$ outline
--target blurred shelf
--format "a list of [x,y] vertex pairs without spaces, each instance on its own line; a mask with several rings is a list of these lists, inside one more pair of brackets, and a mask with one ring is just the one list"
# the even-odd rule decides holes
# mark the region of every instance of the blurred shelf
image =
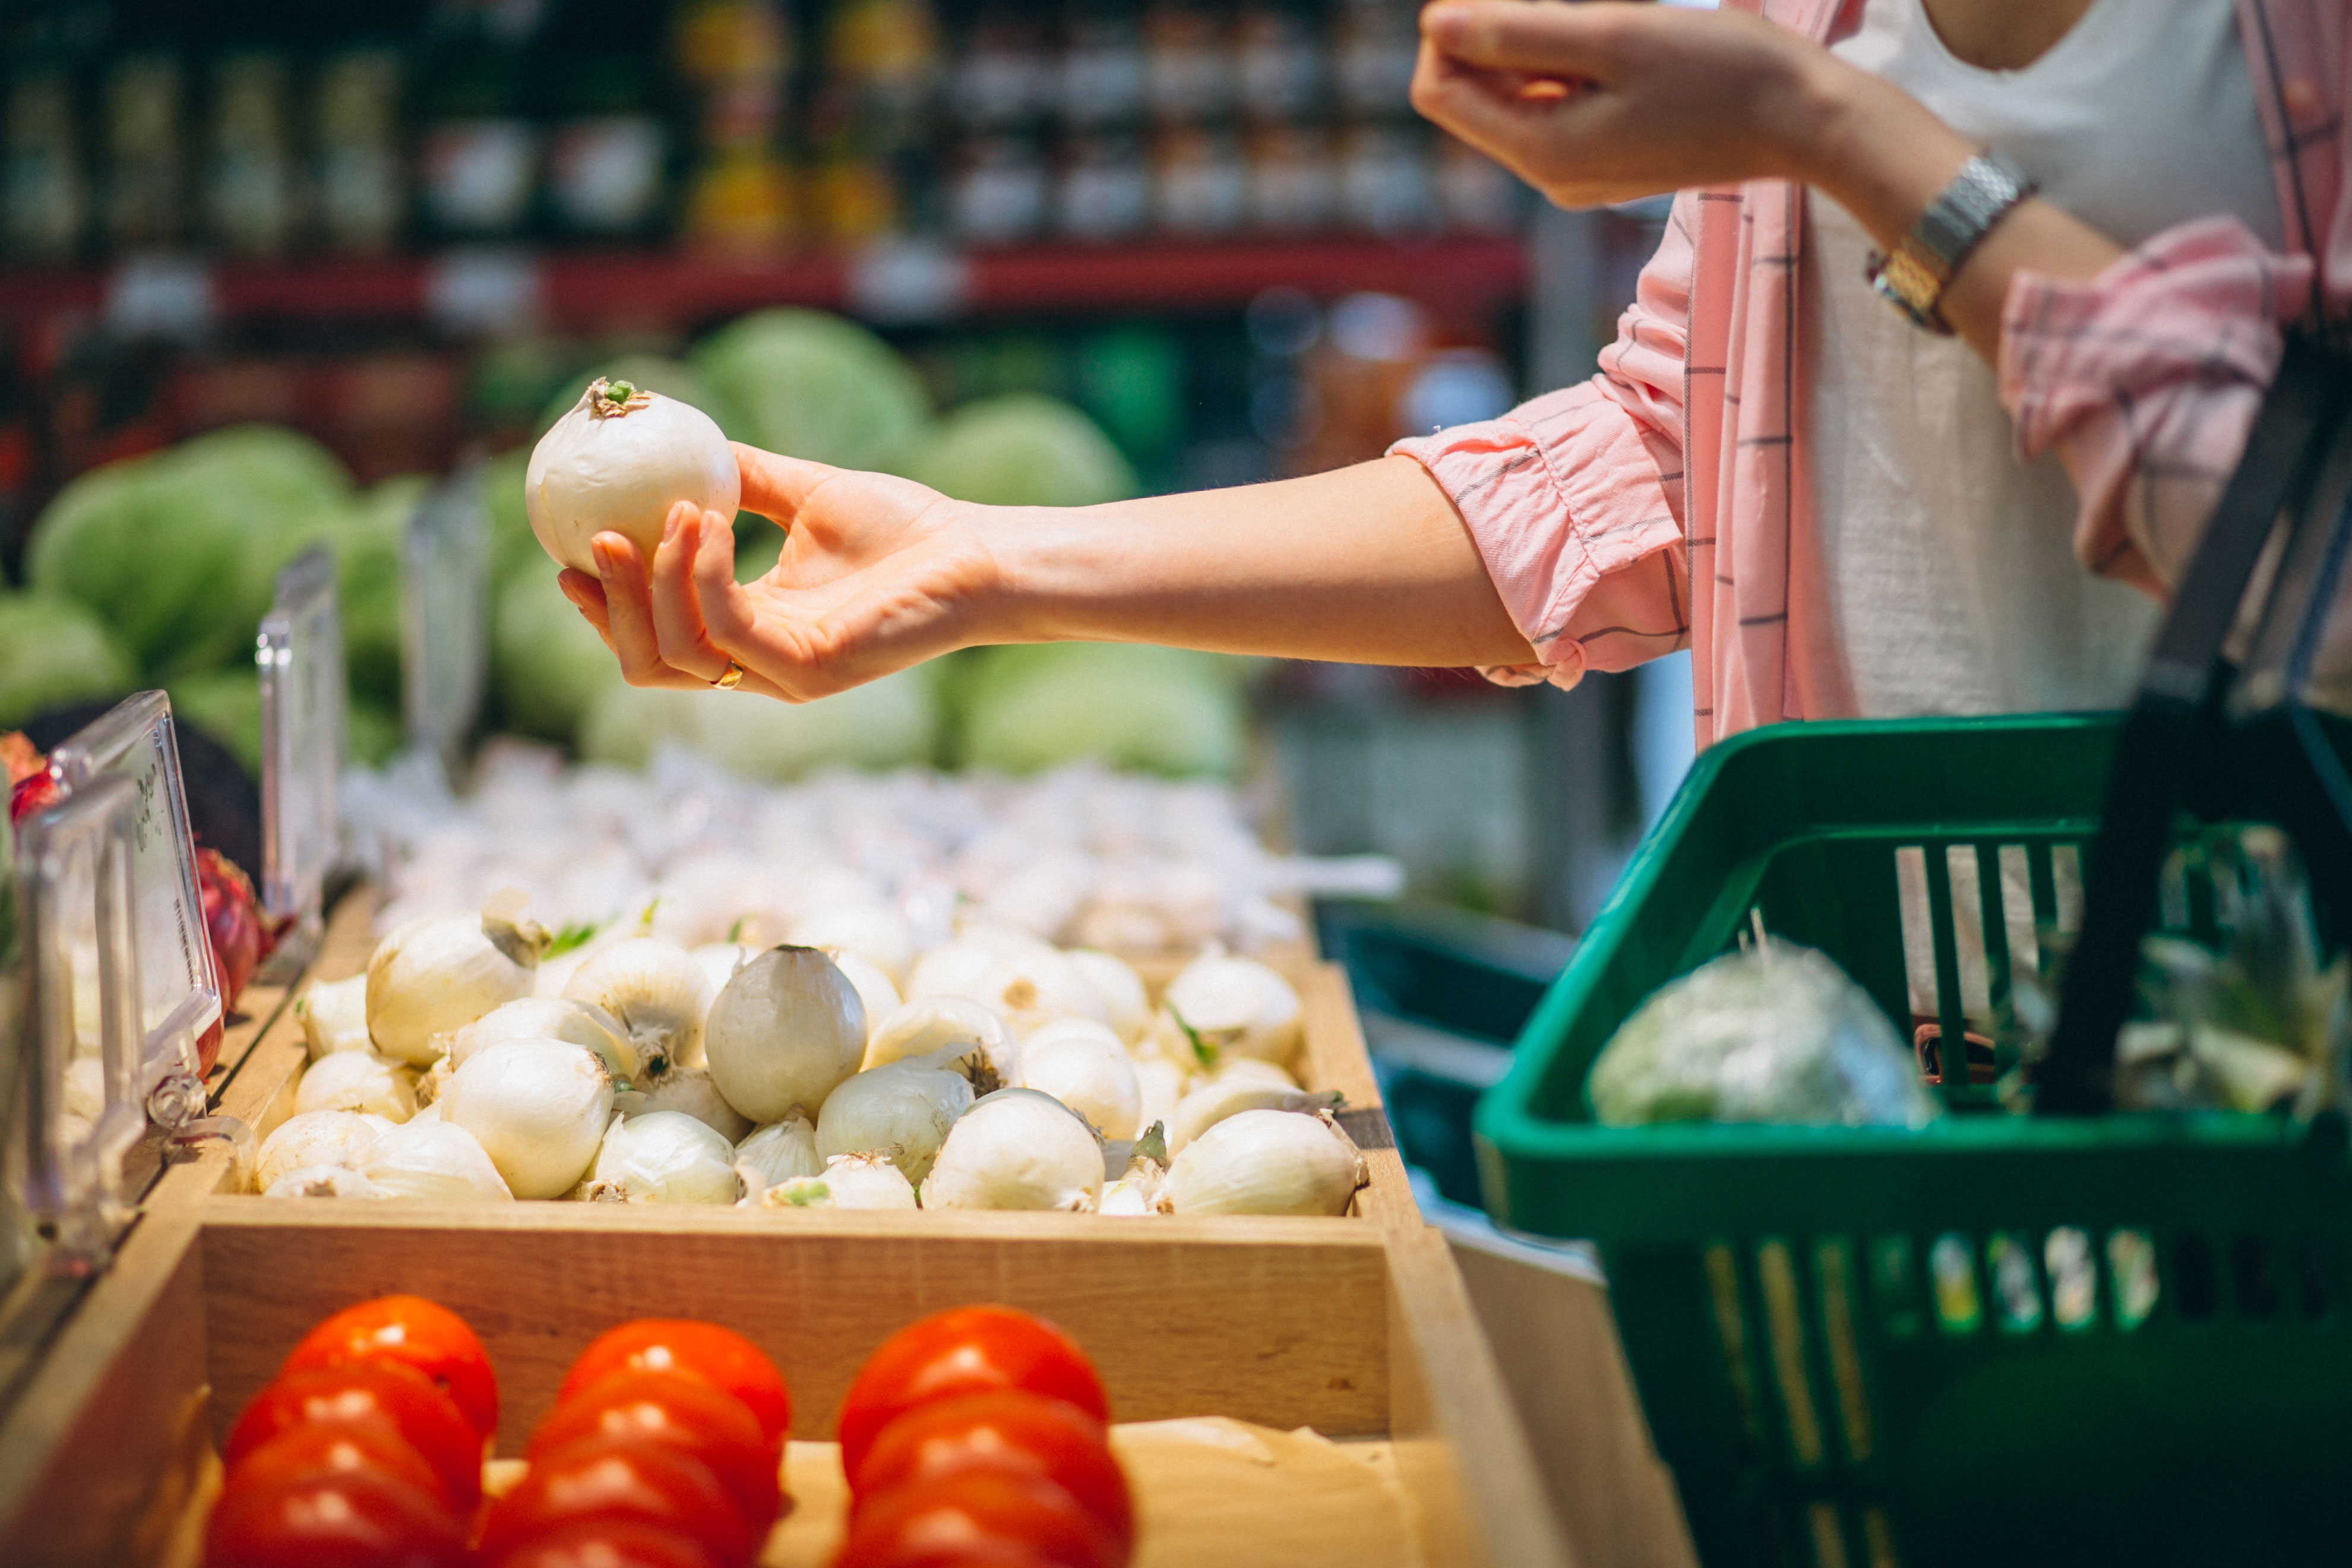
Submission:
[[99,270],[0,269],[0,315],[28,322],[62,313],[102,312],[126,326],[169,331],[217,323],[416,319],[452,331],[488,330],[531,318],[566,331],[696,324],[766,305],[799,305],[842,310],[886,324],[997,315],[1212,310],[1239,306],[1267,288],[1289,286],[1322,299],[1368,289],[1410,296],[1444,315],[1475,315],[1517,303],[1530,276],[1527,247],[1517,237],[1452,237],[1412,242],[1347,237],[1044,247],[963,252],[908,245],[840,256],[748,262],[667,251],[457,250],[391,261],[324,260],[268,266],[149,258]]

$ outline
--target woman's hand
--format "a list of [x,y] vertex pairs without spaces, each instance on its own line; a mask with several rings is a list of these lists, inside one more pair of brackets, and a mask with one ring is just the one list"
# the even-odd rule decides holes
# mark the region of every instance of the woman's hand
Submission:
[[679,502],[651,563],[624,536],[606,531],[592,542],[600,576],[566,570],[562,587],[613,648],[631,685],[688,689],[711,685],[725,674],[730,658],[745,669],[741,689],[795,701],[827,695],[980,639],[980,612],[998,583],[997,563],[973,526],[973,510],[911,481],[782,457],[737,444],[743,508],[787,530],[777,566],[751,584],[736,584],[731,520]]
[[1425,11],[1412,101],[1422,113],[1510,169],[1563,207],[1587,206],[1686,188],[1774,176],[1807,178],[1814,147],[1845,78],[1863,76],[1799,36],[1744,12],[1693,12],[1643,3],[1528,4],[1525,0],[1473,0],[1433,5]]

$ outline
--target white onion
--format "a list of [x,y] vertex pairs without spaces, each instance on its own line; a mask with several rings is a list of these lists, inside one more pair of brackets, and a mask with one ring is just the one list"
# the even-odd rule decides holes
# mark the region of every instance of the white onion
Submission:
[[979,1100],[951,1128],[921,1189],[925,1208],[951,1208],[1085,1211],[1094,1207],[1105,1181],[1103,1143],[1085,1121],[1058,1100],[1033,1089],[1005,1089]]
[[1139,1093],[1139,1126],[1148,1126],[1155,1121],[1169,1126],[1192,1079],[1182,1065],[1161,1057],[1149,1056],[1133,1058]]
[[1274,1110],[1249,1110],[1217,1123],[1174,1155],[1163,1193],[1178,1215],[1342,1215],[1370,1175],[1360,1152],[1327,1111],[1307,1114]]
[[572,1190],[594,1158],[613,1110],[614,1087],[601,1059],[584,1047],[555,1040],[508,1040],[484,1048],[454,1073],[442,1097],[446,1121],[475,1135],[516,1197],[553,1199]]
[[1110,1007],[1097,989],[1067,956],[1031,933],[1006,926],[974,926],[919,959],[908,980],[908,996],[961,996],[988,1006],[1003,1019],[1017,1040],[1054,1018],[1077,1016],[1108,1024]]
[[278,1127],[262,1142],[256,1158],[254,1179],[257,1188],[267,1189],[282,1174],[296,1169],[320,1165],[357,1166],[379,1131],[394,1124],[383,1119],[346,1110],[321,1110],[294,1114]]
[[583,1193],[589,1200],[718,1205],[734,1204],[741,1193],[734,1164],[734,1148],[727,1140],[698,1119],[675,1111],[655,1111],[630,1118],[615,1117],[604,1135]]
[[336,1051],[321,1058],[304,1070],[296,1091],[295,1109],[298,1114],[329,1110],[363,1112],[382,1117],[395,1123],[408,1120],[417,1109],[410,1080],[398,1063],[374,1051]]
[[702,969],[709,995],[714,998],[740,967],[761,950],[737,942],[730,941],[702,944],[689,950],[689,954]]
[[703,969],[684,949],[658,939],[639,937],[622,941],[598,952],[576,970],[563,990],[563,998],[598,1005],[618,1021],[637,1053],[641,1075],[655,1079],[670,1068],[700,1066],[704,1019],[710,999]]
[[547,431],[532,452],[526,474],[526,511],[535,536],[556,563],[597,575],[591,543],[595,534],[609,529],[633,540],[650,565],[672,505],[683,500],[731,521],[740,502],[740,471],[733,453],[719,426],[699,410],[675,399],[601,380],[591,384],[577,405]]
[[991,1066],[1000,1078],[1012,1077],[1017,1054],[1003,1019],[986,1006],[963,997],[938,996],[909,999],[875,1025],[868,1040],[863,1064],[867,1070],[907,1058],[928,1055],[949,1047],[976,1045],[986,1054]]
[[918,1207],[915,1189],[901,1172],[885,1157],[851,1153],[831,1159],[820,1175],[793,1177],[767,1190],[761,1196],[762,1206],[780,1208],[821,1207],[864,1210],[911,1210]]
[[1302,1007],[1297,992],[1280,973],[1258,961],[1231,955],[1213,943],[1168,984],[1163,998],[1163,1016],[1207,1050],[1211,1067],[1226,1056],[1249,1057],[1286,1066],[1297,1053],[1303,1037]]
[[678,1112],[695,1118],[731,1142],[751,1133],[753,1123],[728,1104],[705,1068],[672,1070],[647,1089],[615,1092],[615,1109],[629,1117],[656,1112]]
[[1342,1098],[1335,1091],[1310,1094],[1291,1086],[1265,1082],[1253,1076],[1220,1073],[1181,1099],[1167,1126],[1167,1145],[1172,1156],[1221,1121],[1246,1111],[1265,1110],[1291,1112],[1305,1112],[1336,1108]]
[[889,910],[872,903],[839,904],[802,917],[791,926],[787,940],[793,944],[854,952],[877,967],[896,984],[904,980],[914,955],[913,935],[906,921]]
[[908,1058],[848,1077],[827,1096],[816,1124],[816,1152],[825,1157],[854,1153],[879,1154],[887,1157],[913,1183],[921,1183],[951,1126],[975,1102],[971,1080],[950,1066],[955,1060],[952,1048],[933,1057]]
[[1082,1117],[1106,1140],[1130,1140],[1138,1131],[1141,1091],[1136,1071],[1118,1036],[1108,1026],[1086,1019],[1061,1019],[1041,1026],[1021,1044],[1021,1086],[1051,1095]]
[[869,1031],[874,1022],[887,1016],[901,1005],[901,998],[891,977],[878,966],[854,950],[827,947],[821,950],[826,952],[857,993]]
[[367,1030],[378,1049],[413,1066],[426,1067],[440,1051],[433,1037],[455,1031],[507,1002],[531,994],[538,953],[548,940],[541,927],[515,920],[516,900],[503,898],[484,908],[480,914],[428,918],[408,922],[383,938],[372,955],[365,978]]
[[395,1195],[349,1167],[328,1164],[294,1168],[278,1176],[265,1188],[262,1194],[268,1197],[385,1199]]
[[757,1122],[779,1121],[795,1109],[814,1116],[835,1087],[856,1071],[865,1053],[866,1034],[863,1005],[853,985],[828,955],[811,948],[780,946],[760,955],[739,971],[710,1006],[704,1037],[709,1070],[728,1104]]
[[1067,949],[1066,957],[1103,998],[1108,1012],[1108,1022],[1124,1043],[1131,1047],[1141,1039],[1150,1024],[1152,1007],[1142,978],[1129,963],[1111,953],[1090,948]]
[[377,1137],[361,1165],[362,1173],[390,1195],[435,1202],[509,1201],[515,1195],[480,1142],[467,1130],[439,1120],[406,1123]]
[[817,1152],[814,1126],[805,1115],[796,1114],[760,1128],[740,1142],[734,1153],[739,1166],[748,1167],[768,1187],[797,1177],[820,1175],[824,1166],[824,1157]]
[[372,1048],[366,1013],[367,977],[363,972],[339,982],[314,984],[293,1005],[301,1025],[310,1059],[314,1060],[335,1052]]
[[618,1019],[599,1005],[575,999],[532,995],[503,1005],[452,1034],[445,1060],[451,1072],[487,1046],[515,1038],[553,1038],[582,1046],[596,1053],[616,1080],[632,1081],[644,1070],[636,1048]]

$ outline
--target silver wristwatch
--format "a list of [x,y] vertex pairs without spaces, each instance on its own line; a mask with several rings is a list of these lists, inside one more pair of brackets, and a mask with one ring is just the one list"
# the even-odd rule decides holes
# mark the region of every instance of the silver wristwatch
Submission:
[[2000,153],[1987,153],[1969,159],[1897,244],[1892,256],[1872,251],[1865,263],[1865,276],[1874,290],[1917,325],[1943,336],[1952,332],[1937,310],[1945,288],[1961,263],[2003,215],[2036,192],[2038,186],[2015,162]]

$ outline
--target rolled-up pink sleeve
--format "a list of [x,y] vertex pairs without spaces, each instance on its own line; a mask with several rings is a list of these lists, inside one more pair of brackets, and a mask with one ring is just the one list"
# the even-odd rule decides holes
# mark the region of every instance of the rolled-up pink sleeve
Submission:
[[2162,232],[2089,280],[2063,280],[2021,269],[2005,298],[1998,367],[2000,389],[2026,457],[2055,448],[2073,479],[2080,501],[2074,546],[2084,566],[2161,595],[2182,571],[2247,440],[2264,393],[2283,357],[2284,327],[2308,310],[2315,279],[2310,258],[2270,253],[2236,218],[2206,218]]
[[1588,669],[1621,670],[1687,644],[1689,599],[1683,529],[1683,391],[1693,252],[1680,201],[1660,248],[1643,272],[1636,296],[1591,381],[1535,398],[1498,418],[1400,441],[1390,449],[1419,460],[1452,499],[1514,621],[1538,657],[1536,664],[1485,669],[1487,678],[1509,684],[1574,685]]

